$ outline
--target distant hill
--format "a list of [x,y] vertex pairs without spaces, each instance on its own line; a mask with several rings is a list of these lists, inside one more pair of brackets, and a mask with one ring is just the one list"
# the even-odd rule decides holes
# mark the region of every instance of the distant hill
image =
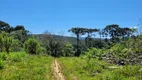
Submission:
[[[72,44],[76,44],[76,38],[74,37],[65,36],[55,35],[51,35],[53,36],[55,40],[64,40]],[[44,34],[33,34],[37,39],[41,40],[44,36]]]
[[[75,43],[76,45],[76,37],[64,36],[57,35],[53,35],[54,39],[57,40],[64,40],[74,45]],[[33,34],[34,36],[40,40],[44,37],[43,35],[45,34]],[[81,38],[81,44],[83,42],[84,44],[85,37],[81,37],[80,40]],[[98,41],[99,40],[101,39],[98,38],[93,38]],[[104,40],[103,38],[102,40]]]

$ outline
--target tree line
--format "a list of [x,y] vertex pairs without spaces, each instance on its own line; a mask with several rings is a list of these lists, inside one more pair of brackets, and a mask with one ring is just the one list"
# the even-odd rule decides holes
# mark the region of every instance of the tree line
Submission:
[[[102,29],[98,29],[94,28],[95,29],[88,28],[84,28],[76,27],[69,30],[69,32],[71,32],[75,34],[77,38],[76,41],[77,39],[77,47],[75,56],[79,56],[81,53],[80,46],[81,48],[80,44],[81,46],[80,42],[80,38],[82,35],[86,35],[87,34],[86,38],[85,39],[85,46],[87,46],[87,48],[91,48],[96,46],[97,45],[99,49],[100,48],[105,47],[105,44],[106,44],[109,45],[109,48],[112,44],[109,43],[115,43],[126,40],[127,39],[130,37],[134,36],[134,32],[137,30],[134,28],[126,28],[128,27],[123,28],[118,26],[120,25],[114,24],[111,25],[107,25],[104,29],[100,30]],[[91,36],[95,35],[96,34],[100,35],[99,42],[96,42],[95,41],[93,37]],[[110,39],[107,38],[109,37]],[[103,42],[101,41],[103,40]],[[104,41],[105,43],[104,45]],[[99,43],[97,44],[95,43]],[[103,39],[102,38],[103,36]]]
[[50,32],[46,32],[39,37],[43,37],[40,39],[36,36],[38,35],[32,34],[27,30],[25,28],[23,25],[18,25],[14,27],[12,27],[7,23],[3,21],[0,21],[0,50],[1,52],[5,52],[9,53],[11,52],[26,51],[28,53],[33,55],[34,54],[43,54],[50,55],[55,57],[64,56],[74,56],[74,52],[72,44],[71,44],[67,41],[63,40],[65,39],[60,40],[56,39]]
[[[53,35],[53,34],[49,32],[45,32],[45,33],[39,36],[32,34],[27,30],[25,29],[23,25],[18,25],[14,27],[12,27],[7,23],[3,21],[0,21],[0,51],[2,52],[6,51],[8,53],[12,51],[25,51],[30,54],[47,54],[55,57],[66,56],[79,56],[89,49],[94,48],[100,49],[104,48],[107,49],[111,48],[114,44],[124,41],[135,35],[136,29],[132,28],[123,27],[125,28],[123,28],[116,24],[108,25],[103,29],[91,28],[87,28],[75,27],[68,30],[70,32],[74,33],[76,36],[76,44],[72,44],[67,41],[64,37],[60,35],[58,38],[54,36]],[[99,35],[99,38],[94,38],[94,35]],[[81,39],[81,36],[86,36],[85,39]]]

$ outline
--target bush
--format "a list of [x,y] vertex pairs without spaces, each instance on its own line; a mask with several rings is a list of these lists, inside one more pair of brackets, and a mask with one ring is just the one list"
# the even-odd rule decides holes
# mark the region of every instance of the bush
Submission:
[[126,80],[125,76],[124,76],[116,71],[112,72],[111,72],[105,75],[102,80]]
[[62,51],[62,52],[64,56],[69,57],[74,56],[74,53],[72,44],[68,43],[66,43],[65,45],[64,43],[64,47]]
[[6,60],[7,56],[7,54],[5,53],[0,53],[0,59],[5,60]]
[[90,48],[92,49],[88,49],[87,53],[86,51],[85,53],[90,61],[91,58],[95,58],[102,59],[102,56],[104,52],[103,53],[103,49]]
[[2,53],[3,49],[3,38],[1,34],[0,36],[0,50]]
[[99,64],[93,61],[91,61],[87,64],[86,68],[88,72],[89,70],[89,75],[94,76],[97,74],[101,73],[103,71],[103,67]]
[[0,58],[0,69],[4,68],[4,64],[2,60]]
[[26,53],[22,52],[18,52],[14,53],[11,53],[8,58],[10,60],[15,62],[19,62],[23,60],[27,55]]
[[6,51],[8,53],[9,53],[12,46],[13,36],[9,35],[8,33],[2,32],[0,35],[0,42],[1,52]]
[[39,53],[41,54],[39,55],[46,55],[46,49],[43,47],[39,47],[38,52]]
[[[142,37],[138,36],[137,37],[131,38],[130,38],[127,40],[121,42],[114,45],[109,49],[105,51],[106,56],[107,58],[105,59],[109,60],[110,63],[113,63],[121,65],[132,64],[142,64],[142,58],[141,60],[142,56]],[[122,64],[119,63],[122,62]]]
[[121,73],[126,76],[128,77],[131,76],[137,76],[141,74],[140,69],[142,67],[138,66],[129,66],[131,65],[123,67],[122,71],[121,69],[120,72]]
[[22,42],[21,42],[17,39],[16,39],[12,41],[12,51],[17,52],[22,50],[22,46],[23,46]]
[[107,74],[106,75],[105,80],[107,79],[110,80],[141,80],[141,77],[142,73],[138,70],[140,70],[140,66],[136,66],[128,65],[130,66],[125,66],[122,68],[114,70]]
[[24,47],[26,52],[30,54],[39,54],[40,52],[41,50],[42,52],[41,47],[39,43],[36,39],[32,38],[30,38],[25,42]]

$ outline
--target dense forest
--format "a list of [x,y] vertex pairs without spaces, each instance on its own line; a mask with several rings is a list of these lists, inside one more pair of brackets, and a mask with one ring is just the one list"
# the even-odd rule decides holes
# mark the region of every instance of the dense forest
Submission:
[[[0,21],[0,80],[37,80],[48,80],[46,79],[52,80],[56,79],[59,80],[142,80],[142,33],[138,32],[137,28],[121,27],[117,24],[106,25],[103,29],[91,28],[78,27],[74,27],[68,30],[68,32],[72,33],[77,37],[69,37],[58,34],[53,34],[47,31],[42,34],[34,34],[30,33],[30,31],[25,29],[24,25],[18,25],[14,27],[10,26],[7,22]],[[53,76],[54,70],[50,69],[52,65],[51,65],[54,59],[58,60],[61,66],[62,73],[65,78],[61,79],[57,78]],[[46,67],[45,64],[49,64]]]

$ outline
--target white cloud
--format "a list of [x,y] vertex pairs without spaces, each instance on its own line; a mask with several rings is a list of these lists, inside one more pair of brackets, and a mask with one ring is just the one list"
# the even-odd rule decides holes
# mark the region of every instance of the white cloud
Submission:
[[138,29],[138,26],[132,26],[134,27],[129,27],[131,28]]

